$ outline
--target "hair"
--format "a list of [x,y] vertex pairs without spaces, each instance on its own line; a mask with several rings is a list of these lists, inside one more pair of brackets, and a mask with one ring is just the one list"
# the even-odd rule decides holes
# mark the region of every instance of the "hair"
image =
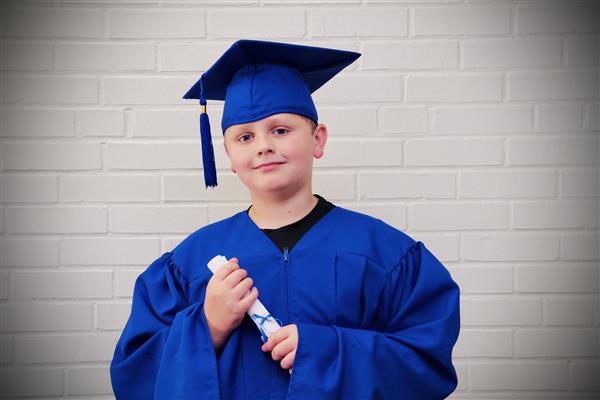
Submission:
[[311,129],[311,131],[313,134],[316,129],[317,125],[317,123],[310,118],[307,117],[303,115],[299,115],[310,125]]

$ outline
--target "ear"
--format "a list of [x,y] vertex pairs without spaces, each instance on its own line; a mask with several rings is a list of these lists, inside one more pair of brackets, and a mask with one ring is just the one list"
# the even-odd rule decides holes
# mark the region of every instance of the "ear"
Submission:
[[313,154],[314,158],[319,159],[324,155],[324,148],[327,141],[328,133],[327,128],[323,123],[319,123],[316,128],[314,132],[314,147]]

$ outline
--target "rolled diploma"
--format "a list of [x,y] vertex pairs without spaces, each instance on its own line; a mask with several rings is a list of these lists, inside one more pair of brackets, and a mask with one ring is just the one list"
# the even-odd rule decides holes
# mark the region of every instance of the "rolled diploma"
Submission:
[[[261,333],[261,338],[263,342],[266,342],[269,336],[275,331],[281,327],[275,319],[268,311],[261,302],[257,299],[248,310],[247,313],[254,322]],[[210,260],[207,265],[213,274],[222,266],[228,263],[228,261],[223,255],[217,255]]]

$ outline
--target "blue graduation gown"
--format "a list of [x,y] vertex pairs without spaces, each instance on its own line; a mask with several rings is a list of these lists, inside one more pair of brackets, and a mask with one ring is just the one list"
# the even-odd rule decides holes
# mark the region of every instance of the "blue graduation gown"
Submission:
[[[445,268],[422,243],[377,219],[336,206],[305,233],[292,250],[283,254],[244,211],[192,233],[173,250],[156,259],[136,280],[130,317],[118,341],[110,368],[113,389],[117,399],[341,399],[442,399],[456,388],[457,378],[450,358],[459,331],[459,289]],[[248,271],[258,289],[261,302],[284,325],[295,323],[298,329],[298,345],[291,375],[262,351],[259,331],[247,315],[230,336],[218,357],[214,351],[203,309],[206,286],[211,274],[205,264],[216,254],[238,258],[240,266]]]

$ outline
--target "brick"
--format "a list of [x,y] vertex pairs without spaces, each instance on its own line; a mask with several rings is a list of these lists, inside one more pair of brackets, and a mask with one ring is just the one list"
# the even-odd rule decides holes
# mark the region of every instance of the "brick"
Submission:
[[201,146],[195,143],[139,143],[141,142],[129,143],[114,142],[107,144],[105,156],[105,164],[108,169],[115,170],[123,169],[128,170],[159,169],[157,170],[172,169],[198,169],[202,167]]
[[207,15],[207,26],[212,38],[221,38],[257,37],[270,38],[296,38],[305,36],[305,11],[301,8],[277,8],[261,7],[260,9],[244,8],[210,10]]
[[410,233],[410,234],[413,239],[422,241],[430,251],[439,260],[443,262],[457,261],[459,258],[458,248],[459,250],[459,235],[455,234],[431,234],[418,232]]
[[29,396],[58,396],[64,394],[64,386],[63,384],[64,378],[62,369],[35,368],[12,366],[0,369],[0,385],[3,389],[1,394],[9,398]]
[[382,220],[386,223],[398,229],[405,229],[407,224],[407,209],[406,205],[399,203],[395,204],[395,203],[390,204],[384,203],[370,203],[362,202],[360,203],[355,203],[344,206],[347,208]]
[[[8,364],[14,362],[14,338],[9,336],[0,336],[0,364]],[[5,387],[5,384],[2,385]]]
[[454,267],[450,269],[451,274],[463,293],[480,293],[484,294],[499,293],[512,293],[513,289],[513,269],[510,267],[493,267],[485,265],[477,266]]
[[513,343],[511,330],[488,330],[464,329],[460,331],[459,337],[453,351],[453,357],[512,357],[513,353],[512,347]]
[[101,148],[99,143],[75,142],[49,143],[13,142],[4,144],[3,154],[4,158],[4,168],[8,170],[82,170],[98,169],[101,168]]
[[98,83],[96,77],[76,77],[54,76],[7,76],[2,78],[3,86],[2,101],[12,103],[50,104],[55,105],[62,103],[71,104],[94,104],[98,102]]
[[564,260],[600,260],[599,249],[599,239],[598,230],[593,233],[587,234],[567,234],[562,237],[561,253]]
[[312,37],[370,37],[374,36],[393,37],[405,37],[408,33],[408,7],[359,7],[346,8],[336,7],[317,7],[310,10],[310,29]]
[[506,229],[507,225],[508,208],[506,204],[500,203],[435,203],[429,202],[425,204],[412,204],[409,208],[409,217],[411,229],[422,230],[443,230],[494,229]]
[[458,383],[457,384],[456,391],[447,398],[450,400],[452,400],[452,396],[455,396],[462,391],[466,391],[468,387],[468,370],[467,366],[468,365],[453,361],[453,365],[457,374]]
[[11,298],[58,299],[70,299],[74,298],[79,299],[110,298],[112,295],[112,275],[111,271],[73,271],[65,272],[54,271],[50,272],[17,272],[13,274],[13,278],[11,290]]
[[111,334],[91,334],[87,335],[55,335],[33,336],[15,336],[15,358],[18,363],[34,364],[37,363],[65,363],[86,362],[111,361],[114,350],[114,346],[115,336]]
[[379,110],[379,130],[384,133],[425,133],[429,131],[429,119],[427,107],[402,107],[382,106]]
[[206,36],[205,12],[192,9],[180,9],[176,10],[163,9],[159,10],[112,10],[108,12],[108,29],[109,37],[114,38],[200,38]]
[[318,193],[330,201],[345,200],[355,199],[356,195],[356,178],[354,173],[350,172],[319,172],[313,174],[313,193]]
[[65,265],[146,265],[158,257],[159,249],[159,244],[157,239],[151,238],[116,238],[63,238],[61,244],[61,262]]
[[538,170],[512,170],[465,171],[460,173],[459,180],[459,193],[461,198],[519,198],[554,197],[556,193],[556,175],[554,171]]
[[46,202],[56,202],[58,197],[57,184],[57,177],[49,175],[17,174],[13,174],[3,173],[1,178],[2,186],[2,203],[13,203],[29,202],[33,203]]
[[360,172],[358,178],[360,198],[368,199],[413,198],[455,198],[455,173],[449,173],[407,172]]
[[471,390],[484,390],[488,391],[495,390],[544,390],[548,391],[555,390],[565,390],[567,387],[567,364],[563,362],[549,362],[545,363],[537,362],[517,361],[519,362],[491,362],[472,364],[470,370],[470,386]]
[[145,77],[129,77],[107,77],[103,78],[104,93],[104,100],[106,104],[121,105],[126,105],[137,104],[141,105],[160,104],[184,104],[183,96],[191,84],[193,79],[167,76]]
[[585,125],[588,131],[595,132],[599,130],[600,126],[600,104],[596,103],[588,104],[588,109],[586,121]]
[[594,329],[526,329],[515,332],[515,352],[517,357],[567,357],[571,358],[580,357],[593,357],[597,355],[598,343],[598,332]]
[[503,143],[503,139],[470,139],[466,138],[454,139],[421,139],[407,140],[405,143],[406,166],[456,166],[473,165],[477,166],[490,165],[502,165],[504,156]]
[[367,136],[375,133],[377,124],[377,111],[375,107],[346,107],[342,108],[328,107],[319,107],[318,111],[319,115],[319,122],[324,123],[327,127],[330,138],[341,136]]
[[539,266],[526,267],[516,267],[516,275],[517,289],[519,292],[538,293],[592,293],[598,291],[598,269],[594,267],[589,267],[583,266],[579,267],[573,266],[565,267]]
[[600,49],[598,35],[583,36],[577,35],[575,36],[568,37],[567,42],[567,64],[573,66],[597,66],[599,61],[596,55],[597,55]]
[[596,361],[575,361],[569,365],[569,386],[571,390],[583,390],[596,392],[600,390],[600,381],[597,379],[600,374],[600,364]]
[[575,165],[598,164],[598,137],[559,138],[555,137],[550,138],[523,138],[509,139],[508,142],[507,156],[509,165]]
[[511,72],[508,76],[508,98],[510,101],[519,100],[558,100],[581,99],[590,99],[598,96],[598,82],[597,69],[589,69],[573,70],[522,72]]
[[105,174],[101,175],[64,175],[60,177],[59,186],[59,194],[61,202],[101,201],[114,202],[125,201],[154,202],[160,200],[160,177],[152,175],[120,175]]
[[225,51],[230,45],[230,43],[187,43],[183,44],[173,43],[163,43],[158,45],[158,49],[159,71],[188,71],[198,73],[202,71],[206,71]]
[[510,8],[506,7],[486,6],[476,6],[472,5],[464,6],[419,6],[414,9],[414,34],[418,36],[423,35],[481,35],[506,34],[510,32]]
[[207,212],[207,207],[199,206],[164,206],[158,207],[136,206],[114,206],[110,208],[109,220],[110,232],[129,233],[189,233],[194,231],[208,223]]
[[9,42],[5,42],[1,44],[3,55],[2,66],[2,70],[13,71],[47,71],[52,69],[52,45],[48,43]]
[[551,234],[515,234],[517,233],[503,234],[463,234],[461,242],[461,255],[464,260],[489,261],[524,261],[557,260],[559,253],[559,236]]
[[560,202],[517,202],[513,203],[513,227],[523,229],[542,229],[565,228],[597,228],[599,219],[598,201],[576,201],[564,202]]
[[542,318],[542,304],[540,299],[524,298],[513,298],[508,297],[504,298],[476,299],[465,299],[461,300],[461,324],[464,326],[493,326],[516,325],[540,325]]
[[595,168],[591,168],[589,169],[562,169],[559,173],[560,189],[559,191],[561,196],[566,197],[600,197],[599,184],[599,171]]
[[112,330],[122,330],[126,323],[131,311],[131,302],[126,303],[99,303],[96,305],[97,309],[97,323],[98,329],[105,330],[109,329]]
[[124,134],[125,114],[122,109],[89,109],[79,111],[79,129],[83,136],[92,136],[96,135],[101,136],[121,136]]
[[7,299],[8,297],[9,284],[8,282],[10,278],[9,274],[5,272],[0,272],[0,299]]
[[2,245],[2,267],[45,267],[58,266],[58,240],[54,239],[36,239],[14,238],[12,239],[4,239],[1,241]]
[[545,325],[593,325],[595,311],[593,299],[588,297],[582,297],[562,298],[549,298],[545,300]]
[[107,212],[105,208],[93,207],[50,207],[28,206],[26,207],[8,207],[6,211],[6,226],[7,232],[14,233],[51,234],[60,233],[64,234],[75,233],[107,233]]
[[[184,240],[187,236],[179,235],[181,236],[177,236],[165,237],[163,239],[162,251],[171,251]],[[247,209],[249,205],[245,205],[246,210]]]
[[454,69],[458,68],[458,46],[457,42],[442,41],[420,41],[418,42],[366,42],[362,48],[363,57],[362,55],[361,69],[365,70],[410,69],[420,70],[435,69]]
[[[155,46],[152,44],[134,44],[120,43],[116,44],[92,43],[79,44],[65,43],[63,44],[57,44],[55,50],[56,63],[58,71],[147,71],[156,69],[155,58]],[[131,22],[135,23],[138,18],[133,18]]]
[[450,74],[442,75],[435,73],[420,75],[409,75],[406,79],[406,101],[411,102],[459,102],[498,101],[502,99],[502,77],[497,74]]
[[92,316],[93,312],[91,304],[59,303],[43,303],[38,302],[34,303],[2,304],[3,318],[1,322],[3,332],[10,332],[27,331],[31,332],[50,331],[88,331],[92,329]]
[[2,32],[4,37],[32,37],[53,38],[57,37],[70,38],[101,38],[104,33],[104,12],[101,10],[95,10],[59,8],[47,8],[38,6],[34,8],[23,8],[3,7],[2,20]]
[[464,56],[464,68],[495,68],[520,67],[560,66],[562,61],[562,40],[559,38],[519,38],[515,39],[499,39],[477,40],[467,40],[463,42]]
[[[133,110],[133,126],[132,135],[135,137],[186,137],[195,139],[199,137],[199,110]],[[215,134],[217,129],[212,127],[221,119],[216,119],[215,114],[208,110],[210,116],[212,133]]]
[[520,4],[517,9],[518,21],[517,29],[519,33],[567,33],[598,32],[598,8],[597,4],[578,4],[575,3],[567,5],[546,4],[542,5],[526,5]]
[[[225,219],[246,209],[249,207],[249,204],[233,205],[212,204],[208,206],[208,219],[210,223],[216,222]],[[176,243],[172,243],[172,245],[177,245],[179,242],[178,238]],[[171,248],[171,243],[169,243],[169,248]]]
[[402,101],[404,89],[403,90],[404,81],[403,77],[391,74],[383,76],[379,75],[351,75],[341,74],[314,93],[312,97],[319,108],[320,104],[335,103],[352,103]]
[[533,109],[529,106],[514,106],[447,106],[434,108],[432,112],[432,126],[431,130],[433,133],[468,134],[481,134],[514,133],[531,132],[533,129]]
[[112,389],[109,370],[105,367],[80,367],[76,369],[69,369],[67,373],[67,386],[70,395],[82,395],[105,394],[113,394]]
[[569,103],[567,104],[546,104],[537,106],[537,119],[538,129],[543,132],[555,132],[576,131],[580,131],[584,130],[584,125],[585,120],[584,111],[584,105],[576,103]]
[[137,277],[144,271],[140,270],[119,270],[115,272],[116,277],[115,290],[115,296],[120,297],[131,298],[133,294],[134,286]]
[[325,167],[366,166],[402,166],[402,142],[391,140],[372,140],[350,141],[332,140],[327,143],[324,157],[314,161],[314,166],[318,168]]
[[2,137],[71,137],[75,135],[75,112],[70,110],[14,109],[3,110],[2,129]]
[[165,201],[206,201],[210,202],[221,201],[249,201],[250,197],[248,191],[235,174],[219,174],[218,179],[219,184],[216,188],[207,189],[205,188],[203,175],[193,174],[195,175],[168,175],[164,176],[164,191]]

